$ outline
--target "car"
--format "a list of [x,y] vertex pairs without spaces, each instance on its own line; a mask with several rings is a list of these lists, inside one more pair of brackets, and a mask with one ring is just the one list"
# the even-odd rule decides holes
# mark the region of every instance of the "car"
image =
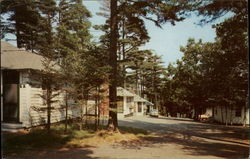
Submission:
[[151,110],[149,115],[153,117],[159,117],[159,115],[158,110],[152,109],[154,110]]
[[208,120],[210,116],[206,114],[202,114],[201,116],[200,114],[200,120]]

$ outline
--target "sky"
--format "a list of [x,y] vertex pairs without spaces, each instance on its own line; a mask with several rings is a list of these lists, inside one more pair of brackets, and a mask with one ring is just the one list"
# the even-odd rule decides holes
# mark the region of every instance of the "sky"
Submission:
[[[194,38],[197,42],[200,38],[204,42],[211,42],[215,41],[216,34],[215,29],[211,27],[213,24],[221,22],[225,18],[222,18],[212,23],[207,24],[203,26],[197,25],[201,17],[193,16],[183,21],[175,24],[177,25],[174,26],[170,24],[164,24],[162,28],[155,26],[153,22],[145,21],[146,27],[151,38],[148,43],[141,47],[143,49],[150,49],[158,55],[162,56],[163,62],[167,65],[170,63],[174,63],[178,59],[179,59],[184,55],[180,51],[180,46],[186,46],[188,38]],[[100,2],[96,1],[84,1],[83,3],[92,14],[92,18],[90,20],[93,25],[102,24],[106,21],[103,17],[96,15],[96,12],[100,12],[100,8],[101,6]],[[97,31],[91,30],[93,35],[96,39],[101,33]]]
[[[145,21],[145,24],[148,31],[150,37],[151,37],[150,41],[140,48],[144,49],[148,49],[153,50],[153,52],[162,57],[163,61],[167,66],[169,63],[174,63],[178,59],[179,59],[184,55],[180,51],[180,46],[185,46],[189,38],[194,38],[197,42],[200,38],[204,42],[213,42],[216,36],[215,29],[211,28],[213,24],[223,21],[225,17],[218,20],[213,23],[205,24],[207,25],[202,26],[195,24],[199,22],[200,18],[193,16],[181,22],[177,22],[175,26],[174,26],[169,23],[164,25],[160,28],[154,25],[154,23],[149,21]],[[105,18],[95,14],[100,11],[101,3],[95,0],[88,0],[82,2],[92,14],[92,18],[89,19],[92,25],[105,24]],[[103,32],[92,29],[90,31],[94,38],[94,41],[98,41],[98,38]],[[12,39],[15,37],[12,35],[10,35],[6,38]],[[12,44],[15,44],[15,41],[11,41]]]

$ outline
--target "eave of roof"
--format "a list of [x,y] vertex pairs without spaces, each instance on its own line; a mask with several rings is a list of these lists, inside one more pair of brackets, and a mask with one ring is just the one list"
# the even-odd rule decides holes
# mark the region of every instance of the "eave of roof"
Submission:
[[143,98],[138,95],[135,95],[134,100],[134,101],[139,102],[149,102],[147,100]]
[[117,96],[124,96],[133,97],[136,95],[132,93],[121,87],[117,87]]
[[[10,43],[3,41],[1,41],[1,69],[12,69],[19,70],[26,69],[41,70],[44,68],[43,61],[46,59],[42,56],[25,50],[20,49],[15,46],[10,44]],[[58,69],[57,67],[56,69]]]

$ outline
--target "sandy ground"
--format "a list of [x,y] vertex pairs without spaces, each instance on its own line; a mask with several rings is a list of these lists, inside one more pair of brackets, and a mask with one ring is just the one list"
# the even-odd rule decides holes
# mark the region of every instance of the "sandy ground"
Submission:
[[154,135],[146,137],[143,137],[139,140],[122,142],[113,144],[106,144],[95,147],[69,148],[66,148],[42,150],[38,152],[33,151],[20,154],[15,154],[6,158],[7,159],[83,159],[246,159],[250,159],[249,155],[249,130],[241,127],[234,127],[201,123],[195,122],[188,119],[182,119],[161,117],[157,118],[147,117],[130,117],[119,120],[119,125],[143,128],[149,131]]

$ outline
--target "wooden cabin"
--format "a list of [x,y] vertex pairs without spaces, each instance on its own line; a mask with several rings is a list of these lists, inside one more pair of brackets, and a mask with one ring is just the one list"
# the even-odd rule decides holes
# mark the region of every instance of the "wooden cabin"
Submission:
[[213,108],[213,119],[218,122],[221,123],[228,124],[245,125],[249,125],[249,107],[243,107],[245,106],[239,107],[232,107],[230,108],[219,106]]
[[[44,58],[40,55],[23,50],[18,48],[11,44],[1,40],[1,114],[1,121],[3,128],[25,128],[43,124],[47,123],[47,111],[46,107],[45,102],[41,97],[45,92],[42,86],[41,80],[37,76],[39,71],[43,69],[43,62]],[[65,103],[64,96],[65,96],[64,92],[58,90],[58,92],[52,92],[55,93],[59,93],[59,95],[55,97],[56,102],[52,104],[53,108],[51,118],[51,122],[57,122],[65,119],[65,111],[64,107]],[[78,107],[71,102],[68,113],[70,117],[76,117],[80,115]]]

